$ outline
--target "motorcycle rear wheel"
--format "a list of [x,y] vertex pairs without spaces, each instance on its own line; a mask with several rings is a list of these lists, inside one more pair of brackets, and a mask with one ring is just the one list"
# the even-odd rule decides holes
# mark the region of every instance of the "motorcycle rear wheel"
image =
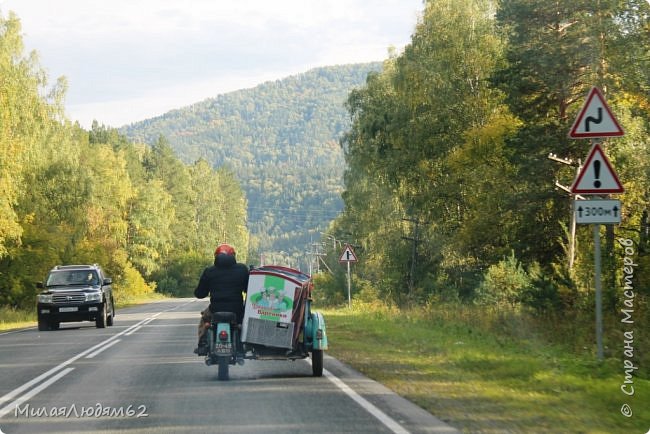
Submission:
[[227,381],[229,378],[229,357],[218,357],[218,380],[221,381]]

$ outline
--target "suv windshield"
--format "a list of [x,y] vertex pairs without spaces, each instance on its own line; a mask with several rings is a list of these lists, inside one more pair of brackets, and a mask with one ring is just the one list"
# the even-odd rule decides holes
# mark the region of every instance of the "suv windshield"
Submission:
[[97,285],[99,281],[97,274],[94,270],[62,270],[58,271],[52,271],[48,277],[46,284],[46,286],[78,285]]

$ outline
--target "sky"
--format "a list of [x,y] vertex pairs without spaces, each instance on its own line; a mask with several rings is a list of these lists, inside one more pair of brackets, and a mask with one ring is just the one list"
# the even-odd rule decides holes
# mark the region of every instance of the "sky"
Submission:
[[21,22],[26,54],[34,49],[52,84],[61,76],[67,77],[66,115],[88,129],[94,119],[107,126],[117,127],[148,118],[225,93],[304,72],[314,67],[385,60],[390,47],[401,49],[409,42],[423,8],[423,0],[234,0],[0,0],[0,14],[6,18],[9,11],[15,12]]

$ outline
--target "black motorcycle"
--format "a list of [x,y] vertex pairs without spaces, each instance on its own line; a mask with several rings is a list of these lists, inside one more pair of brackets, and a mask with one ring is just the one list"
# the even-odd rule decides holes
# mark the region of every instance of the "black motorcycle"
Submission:
[[208,348],[208,353],[205,360],[207,365],[218,365],[218,379],[223,381],[229,379],[229,365],[238,363],[243,365],[244,356],[239,335],[239,326],[237,322],[236,314],[231,312],[217,312],[212,315],[212,321],[209,328],[206,333]]

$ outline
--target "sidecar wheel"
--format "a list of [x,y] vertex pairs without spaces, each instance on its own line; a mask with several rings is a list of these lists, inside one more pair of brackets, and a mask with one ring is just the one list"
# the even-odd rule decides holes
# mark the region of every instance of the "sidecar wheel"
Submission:
[[323,350],[313,350],[311,354],[312,368],[312,372],[314,377],[322,377],[323,373]]

